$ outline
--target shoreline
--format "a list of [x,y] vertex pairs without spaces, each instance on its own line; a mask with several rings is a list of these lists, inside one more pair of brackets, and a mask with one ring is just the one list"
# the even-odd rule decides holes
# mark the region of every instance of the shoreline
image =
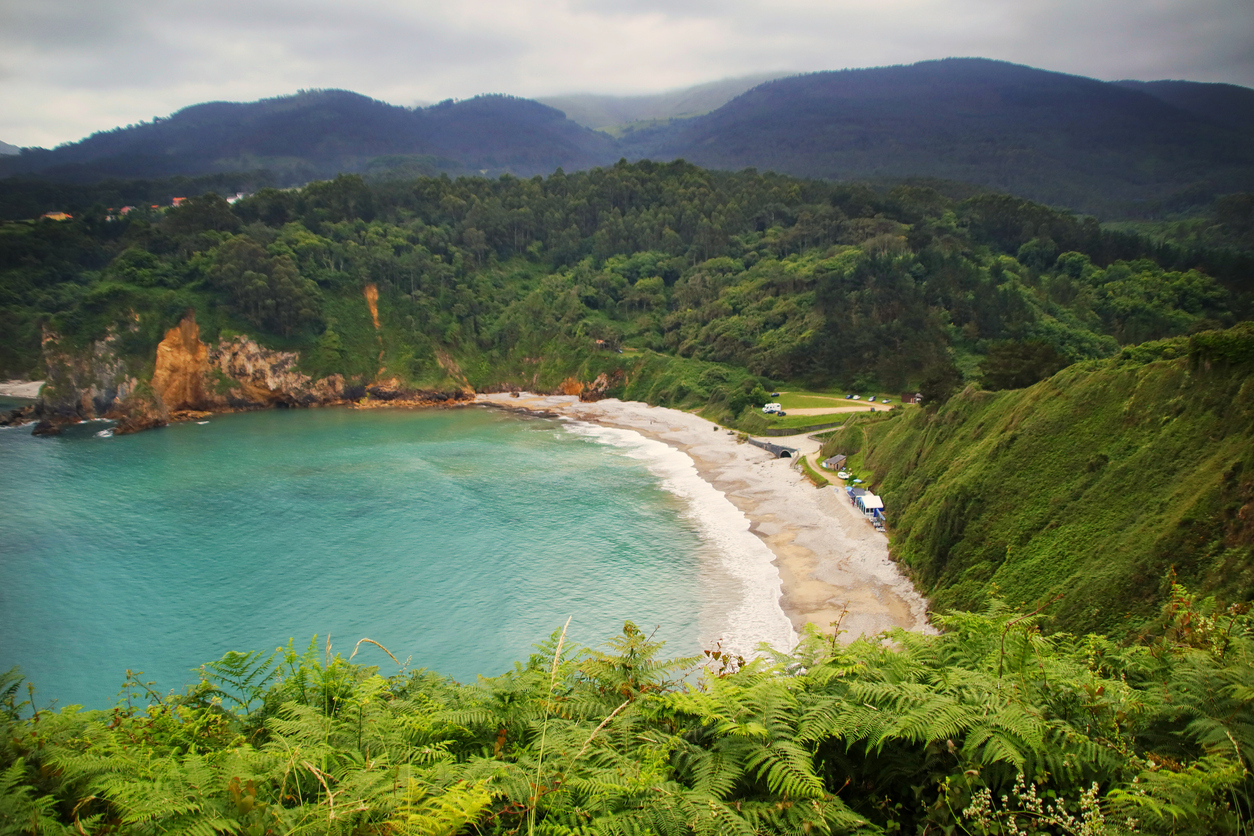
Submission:
[[[927,619],[927,603],[889,557],[887,536],[878,532],[852,508],[839,489],[816,489],[788,462],[737,440],[736,434],[688,412],[613,399],[581,403],[577,397],[503,393],[477,396],[472,403],[634,431],[683,452],[693,460],[698,476],[719,491],[750,521],[749,530],[768,546],[780,579],[779,604],[797,634],[808,622],[829,636],[838,620],[844,642],[897,627],[919,632],[934,632]],[[771,439],[798,448],[807,455],[817,452],[820,442],[801,435]]]
[[[724,496],[749,521],[749,530],[769,548],[780,583],[779,606],[798,636],[807,622],[829,636],[838,621],[843,642],[897,627],[918,632],[935,632],[928,621],[927,603],[889,556],[887,536],[874,530],[851,506],[840,489],[816,489],[796,468],[761,449],[739,442],[736,433],[688,412],[613,399],[585,402],[572,395],[513,394],[506,392],[480,395],[443,406],[482,405],[632,431],[684,453],[693,463],[698,477]],[[42,381],[0,381],[0,396],[36,398]],[[772,441],[799,448],[803,456],[817,453],[821,443],[804,435],[773,437]],[[338,403],[349,408],[418,408],[438,405],[401,400],[362,404]],[[241,410],[230,409],[173,416],[173,422]],[[865,406],[840,411],[865,411]]]

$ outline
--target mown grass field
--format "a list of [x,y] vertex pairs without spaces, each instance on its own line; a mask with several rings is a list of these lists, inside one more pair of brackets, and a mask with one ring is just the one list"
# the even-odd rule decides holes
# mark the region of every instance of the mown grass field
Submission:
[[[783,410],[809,408],[842,407],[865,403],[869,397],[875,396],[878,405],[881,398],[886,396],[879,393],[845,392],[823,392],[800,390],[780,390],[780,395],[772,400],[780,403]],[[860,400],[856,401],[846,399],[845,394],[860,394]],[[900,404],[900,399],[887,396],[895,402]]]
[[800,430],[810,426],[829,423],[844,420],[849,413],[832,413],[824,415],[788,415],[781,417],[777,415],[763,415],[766,425],[773,428],[795,428]]

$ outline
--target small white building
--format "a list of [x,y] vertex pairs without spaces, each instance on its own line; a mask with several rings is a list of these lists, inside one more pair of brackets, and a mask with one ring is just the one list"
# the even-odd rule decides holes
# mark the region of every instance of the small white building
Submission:
[[882,498],[869,492],[855,498],[855,504],[864,513],[873,516],[881,516],[884,509],[884,504]]

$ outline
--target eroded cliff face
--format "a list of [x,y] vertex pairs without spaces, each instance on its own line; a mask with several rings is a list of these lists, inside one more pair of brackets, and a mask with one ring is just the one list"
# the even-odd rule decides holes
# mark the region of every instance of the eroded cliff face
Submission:
[[46,368],[46,376],[36,413],[45,420],[65,422],[99,418],[114,412],[135,395],[139,382],[127,367],[118,350],[123,328],[113,328],[104,339],[94,342],[84,350],[66,346],[55,332],[45,329],[42,336],[42,347]]
[[205,386],[209,373],[209,348],[199,340],[199,328],[193,316],[189,314],[174,328],[168,331],[156,350],[155,369],[151,384],[154,393],[168,410],[199,410],[208,408]]
[[32,411],[37,423],[33,432],[38,435],[56,435],[62,426],[85,420],[104,418],[119,421],[114,433],[123,434],[166,424],[169,419],[165,408],[141,382],[121,351],[121,340],[134,323],[123,323],[112,328],[104,338],[84,348],[66,345],[59,335],[45,328],[42,340],[46,376],[39,400]]
[[219,379],[216,394],[232,407],[307,406],[344,402],[360,392],[352,393],[341,375],[315,380],[297,370],[298,353],[271,351],[244,337],[237,337],[230,341],[223,341],[209,351],[210,369]]
[[345,402],[354,394],[339,374],[316,380],[297,370],[298,354],[267,349],[247,337],[238,336],[211,346],[201,341],[194,315],[189,314],[169,332],[158,346],[152,384],[153,393],[175,418],[188,411],[219,411],[287,406],[310,406]]
[[193,314],[189,312],[175,328],[170,329],[157,347],[152,378],[145,384],[130,366],[119,345],[127,326],[116,327],[103,339],[83,348],[65,345],[56,333],[46,330],[42,340],[47,379],[32,415],[38,422],[36,434],[55,435],[63,425],[106,417],[118,422],[114,432],[119,435],[162,426],[168,422],[218,412],[279,406],[307,406],[340,403],[365,394],[364,386],[349,387],[339,375],[315,381],[296,369],[298,354],[268,350],[242,335],[211,346],[203,343]]

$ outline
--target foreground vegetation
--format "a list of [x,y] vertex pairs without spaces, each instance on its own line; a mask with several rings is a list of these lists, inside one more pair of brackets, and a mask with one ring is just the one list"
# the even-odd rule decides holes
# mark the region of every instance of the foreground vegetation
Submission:
[[17,701],[18,679],[7,676],[0,743],[0,833],[156,833],[677,834],[871,833],[1234,834],[1249,832],[1254,740],[1254,625],[1243,611],[1216,612],[1177,587],[1155,642],[1123,648],[1100,636],[1041,635],[1037,616],[1012,613],[993,603],[983,615],[957,614],[938,619],[939,637],[898,632],[845,645],[811,631],[794,652],[751,662],[706,653],[712,669],[692,685],[693,660],[661,660],[660,646],[631,624],[601,651],[573,647],[557,632],[526,663],[499,677],[462,685],[425,671],[382,674],[312,643],[306,653],[232,654],[201,668],[201,683],[184,694],[160,697],[132,678],[121,702],[111,711],[38,710]]

